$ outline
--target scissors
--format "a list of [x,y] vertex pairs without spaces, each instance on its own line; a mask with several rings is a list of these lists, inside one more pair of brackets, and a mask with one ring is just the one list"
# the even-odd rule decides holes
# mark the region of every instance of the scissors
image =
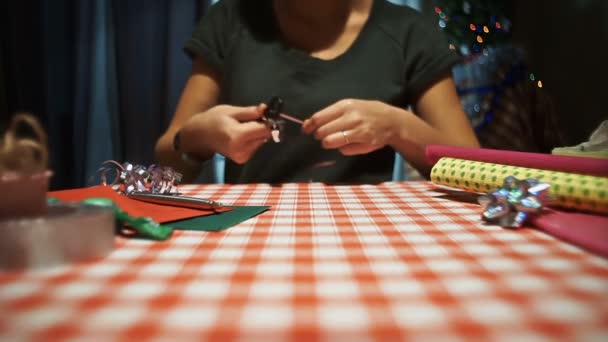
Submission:
[[272,136],[274,143],[279,143],[283,134],[283,129],[285,124],[285,120],[293,122],[302,125],[303,121],[301,120],[283,113],[284,102],[283,99],[277,96],[273,96],[268,102],[266,110],[264,111],[262,120],[268,127],[271,131]]
[[127,195],[128,197],[133,199],[157,204],[175,206],[203,210],[211,210],[215,211],[223,208],[223,205],[219,202],[207,199],[170,194],[164,194],[145,192],[133,192]]

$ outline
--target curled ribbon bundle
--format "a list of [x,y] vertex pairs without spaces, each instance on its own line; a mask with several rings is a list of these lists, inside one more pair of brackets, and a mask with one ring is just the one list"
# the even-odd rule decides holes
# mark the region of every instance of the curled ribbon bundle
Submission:
[[[101,181],[103,185],[111,185],[114,189],[126,194],[130,194],[134,192],[146,192],[162,194],[173,194],[177,193],[177,186],[181,181],[183,175],[177,172],[172,168],[158,165],[152,165],[148,167],[140,165],[135,165],[128,162],[121,164],[113,160],[109,160],[102,163],[102,167],[98,171],[101,175]],[[108,173],[113,171],[115,176],[113,182],[108,182]]]
[[534,179],[518,180],[515,176],[510,176],[505,179],[502,187],[489,193],[479,197],[478,201],[483,208],[482,219],[487,222],[496,223],[503,227],[520,227],[524,222],[530,213],[536,213],[541,211],[543,207],[542,201],[545,193],[551,186],[547,183],[543,183]]
[[[4,174],[13,173],[24,175],[29,175],[46,171],[48,162],[47,137],[38,120],[29,114],[21,113],[14,116],[6,132],[0,141],[0,175]],[[33,137],[25,137],[19,136],[20,129],[28,129],[33,133]]]

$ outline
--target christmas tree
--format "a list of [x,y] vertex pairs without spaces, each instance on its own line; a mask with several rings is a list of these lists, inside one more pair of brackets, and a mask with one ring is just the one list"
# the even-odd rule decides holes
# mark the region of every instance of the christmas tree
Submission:
[[500,46],[509,42],[511,29],[511,23],[507,16],[507,2],[500,0],[434,0],[434,11],[437,16],[439,26],[447,35],[450,42],[450,47],[457,50],[463,55],[467,55],[481,53],[487,48]]
[[552,103],[541,90],[543,86],[542,81],[528,69],[525,51],[511,43],[511,22],[508,15],[511,2],[504,0],[434,0],[434,12],[437,16],[438,28],[445,32],[449,40],[450,48],[456,50],[465,57],[464,62],[453,69],[453,75],[463,107],[471,122],[483,147],[524,151],[548,152],[553,146],[560,146],[562,138],[558,133]]

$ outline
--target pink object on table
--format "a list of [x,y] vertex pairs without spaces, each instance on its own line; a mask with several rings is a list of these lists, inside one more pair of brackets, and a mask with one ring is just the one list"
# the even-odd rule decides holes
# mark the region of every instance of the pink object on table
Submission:
[[532,224],[538,229],[565,241],[602,256],[608,257],[608,217],[604,216],[580,213],[564,212],[549,209],[542,215],[531,217]]
[[446,157],[516,166],[556,171],[607,177],[608,175],[608,159],[584,157],[554,155],[548,154],[477,148],[468,148],[439,145],[429,145],[426,149],[426,159],[429,164],[434,165],[441,157]]

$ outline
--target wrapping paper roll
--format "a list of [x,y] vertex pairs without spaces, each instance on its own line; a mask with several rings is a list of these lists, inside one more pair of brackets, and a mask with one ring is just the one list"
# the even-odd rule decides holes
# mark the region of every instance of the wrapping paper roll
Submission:
[[608,159],[592,158],[586,157],[554,155],[548,154],[513,151],[479,148],[469,148],[439,145],[428,145],[425,151],[425,155],[428,163],[434,165],[440,158],[445,157],[476,161],[502,164],[539,169],[604,177],[608,177]]
[[533,178],[550,184],[549,194],[550,198],[550,204],[568,208],[583,210],[599,213],[608,214],[608,177],[601,177],[545,170],[490,163],[451,158],[441,158],[435,165],[431,172],[431,181],[436,184],[475,192],[486,193],[502,186],[504,179],[508,176],[514,176],[519,179]]

